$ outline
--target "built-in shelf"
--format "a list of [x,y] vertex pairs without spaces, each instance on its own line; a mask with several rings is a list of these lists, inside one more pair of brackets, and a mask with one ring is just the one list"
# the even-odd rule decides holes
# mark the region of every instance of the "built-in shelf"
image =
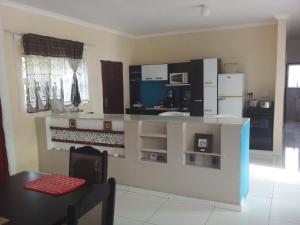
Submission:
[[144,137],[159,138],[167,138],[167,134],[163,134],[153,133],[143,133],[139,136]]
[[220,154],[206,153],[192,152],[185,152],[185,165],[200,167],[202,167],[214,169],[220,169],[221,167],[221,156]]
[[166,123],[162,122],[143,121],[140,125],[140,136],[139,134],[140,140],[140,160],[145,161],[163,163],[167,163],[167,127]]
[[201,152],[189,151],[184,152],[187,154],[202,155],[209,156],[224,157],[223,155],[216,153],[211,153]]
[[145,148],[141,148],[141,151],[144,152],[149,152],[162,153],[166,154],[167,152],[167,150],[161,149],[155,149]]
[[173,83],[175,84],[165,84],[165,86],[189,86],[192,84],[177,84]]

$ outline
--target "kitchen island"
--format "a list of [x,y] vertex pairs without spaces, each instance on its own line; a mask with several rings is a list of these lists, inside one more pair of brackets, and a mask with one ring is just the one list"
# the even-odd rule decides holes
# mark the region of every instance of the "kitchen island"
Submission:
[[[84,114],[59,115],[37,119],[37,125],[39,138],[39,154],[40,170],[43,172],[68,173],[68,150],[70,146],[92,145],[102,151],[106,149],[109,153],[109,176],[115,177],[119,185],[141,188],[149,190],[198,198],[215,202],[219,204],[228,204],[240,209],[242,200],[247,196],[249,184],[249,118],[195,117],[145,116],[141,115],[109,115],[101,116]],[[196,133],[213,135],[211,153],[194,151],[195,135]]]

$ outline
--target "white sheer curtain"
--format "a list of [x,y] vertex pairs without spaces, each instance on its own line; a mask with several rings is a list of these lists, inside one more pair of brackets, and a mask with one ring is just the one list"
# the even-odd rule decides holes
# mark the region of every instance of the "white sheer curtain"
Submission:
[[71,96],[73,77],[75,73],[78,81],[78,86],[81,98],[81,101],[88,101],[89,99],[86,65],[83,60],[76,60],[76,63],[71,62],[72,60],[65,58],[48,57],[32,55],[26,55],[22,57],[24,87],[25,95],[25,102],[28,113],[50,110],[50,99],[61,99],[65,105],[71,105]]

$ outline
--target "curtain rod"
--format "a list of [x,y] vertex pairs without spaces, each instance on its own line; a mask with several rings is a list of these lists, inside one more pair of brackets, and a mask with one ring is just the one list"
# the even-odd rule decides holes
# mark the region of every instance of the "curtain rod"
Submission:
[[[4,32],[9,33],[16,35],[20,35],[21,36],[27,33],[18,32],[6,29],[3,29]],[[96,45],[84,42],[83,42],[85,46],[90,47],[96,47]],[[43,35],[41,34],[40,34],[38,35]]]

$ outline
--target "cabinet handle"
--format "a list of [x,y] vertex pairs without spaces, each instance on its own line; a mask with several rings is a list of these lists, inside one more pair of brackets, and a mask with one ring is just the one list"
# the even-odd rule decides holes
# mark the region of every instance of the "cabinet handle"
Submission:
[[193,100],[196,102],[203,102],[203,100],[197,99]]
[[225,100],[227,98],[223,97],[218,97],[218,100]]
[[206,109],[203,111],[208,112],[214,111],[211,109]]
[[108,105],[108,101],[106,97],[105,96],[104,102],[106,108]]
[[156,77],[157,80],[162,80],[164,78],[160,77]]
[[147,80],[151,80],[153,78],[146,77],[145,79]]
[[206,81],[205,84],[212,84],[214,82],[210,81]]

